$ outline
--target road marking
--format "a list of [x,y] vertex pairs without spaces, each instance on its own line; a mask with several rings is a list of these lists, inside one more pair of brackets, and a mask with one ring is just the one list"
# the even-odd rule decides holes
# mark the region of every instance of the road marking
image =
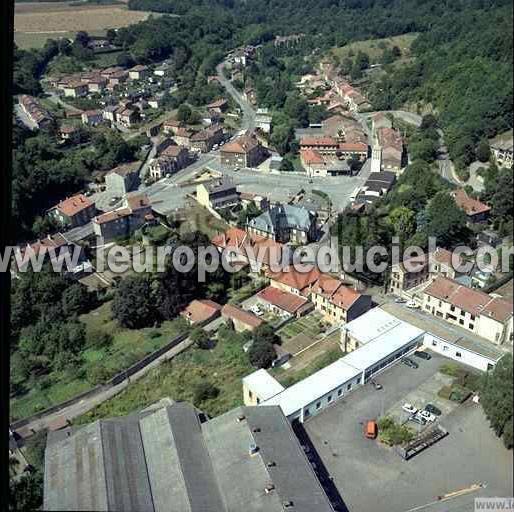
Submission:
[[446,494],[441,497],[437,500],[420,506],[415,507],[405,511],[406,512],[413,512],[425,509],[451,500],[471,493],[476,492],[481,489],[486,487],[484,483],[479,482],[471,485],[471,486],[452,492]]

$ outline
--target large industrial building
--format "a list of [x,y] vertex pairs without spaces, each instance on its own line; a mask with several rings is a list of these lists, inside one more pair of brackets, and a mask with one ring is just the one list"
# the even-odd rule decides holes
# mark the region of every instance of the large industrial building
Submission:
[[319,482],[290,425],[278,407],[240,407],[211,420],[189,404],[168,401],[129,416],[98,421],[82,427],[69,427],[49,434],[45,456],[44,510],[120,511],[149,512],[224,512],[235,511],[256,512],[281,512],[288,510],[299,512],[333,512],[333,507]]
[[389,313],[380,307],[376,307],[341,327],[341,350],[348,353],[337,361],[290,387],[285,389],[265,370],[258,370],[243,379],[243,392],[245,405],[279,406],[286,417],[291,421],[303,422],[339,400],[358,387],[368,382],[375,376],[420,347],[425,347],[457,361],[483,371],[492,368],[504,354],[494,346],[484,346],[468,339],[445,336],[445,333],[428,333],[422,329]]

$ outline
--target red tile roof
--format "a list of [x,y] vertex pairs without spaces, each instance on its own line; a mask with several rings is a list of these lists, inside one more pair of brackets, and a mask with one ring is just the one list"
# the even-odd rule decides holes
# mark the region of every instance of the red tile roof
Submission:
[[361,151],[363,152],[368,150],[368,145],[364,143],[360,142],[350,143],[346,142],[348,143],[340,143],[339,147],[341,151]]
[[426,294],[451,304],[475,316],[484,315],[503,323],[513,315],[513,302],[507,300],[493,297],[481,291],[469,288],[447,278],[437,277],[425,290]]
[[317,164],[324,164],[325,162],[323,158],[320,153],[314,150],[310,149],[302,149],[300,152],[302,161],[306,164],[308,165]]
[[181,315],[188,319],[192,324],[204,322],[212,318],[218,314],[221,310],[222,306],[212,301],[208,300],[193,300],[186,308],[185,310],[181,312]]
[[341,286],[337,291],[331,298],[330,301],[337,306],[341,307],[342,309],[347,310],[361,297],[361,294],[350,287],[346,286]]
[[222,314],[223,318],[229,318],[227,319],[237,320],[242,323],[253,329],[258,327],[264,322],[262,320],[252,313],[245,311],[239,307],[232,305],[228,304],[222,307]]
[[147,207],[151,205],[149,198],[145,192],[140,194],[130,196],[126,199],[127,205],[132,211],[142,208]]
[[69,243],[62,234],[57,234],[55,235],[48,235],[46,238],[38,240],[32,244],[28,244],[25,249],[21,249],[21,253],[25,255],[25,252],[30,246],[36,255],[42,252],[47,252],[53,249],[54,250],[64,246]]
[[470,197],[468,195],[463,189],[458,189],[454,195],[456,204],[465,211],[468,216],[471,216],[488,212],[492,209],[490,207],[478,200]]
[[300,292],[305,291],[321,277],[321,272],[315,267],[308,272],[298,272],[293,266],[286,268],[283,272],[273,273],[268,273],[273,285],[273,281],[295,289]]
[[226,153],[247,154],[252,150],[260,144],[257,139],[249,134],[245,134],[232,142],[222,147],[221,152]]
[[72,217],[85,209],[90,207],[94,205],[92,201],[83,194],[78,194],[63,201],[56,205],[56,208],[68,217]]
[[300,142],[300,146],[337,146],[337,142],[333,138],[329,137],[303,137]]
[[257,294],[259,298],[291,314],[295,314],[299,309],[308,304],[308,300],[300,296],[286,292],[274,287],[269,286]]

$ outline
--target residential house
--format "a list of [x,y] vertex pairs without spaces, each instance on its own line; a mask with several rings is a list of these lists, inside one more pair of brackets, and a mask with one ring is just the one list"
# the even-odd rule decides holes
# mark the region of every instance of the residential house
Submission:
[[77,126],[67,125],[63,125],[59,128],[59,132],[61,141],[66,142],[73,144],[80,142],[81,135],[81,131]]
[[297,318],[305,315],[314,309],[314,305],[307,299],[298,295],[287,292],[275,287],[269,286],[257,293],[257,299],[259,304],[262,305],[270,311],[283,316],[291,316]]
[[387,194],[392,188],[396,180],[396,174],[393,172],[383,171],[381,172],[372,172],[362,188],[359,198],[361,200],[368,203],[373,203],[379,198]]
[[254,314],[234,305],[227,304],[221,309],[221,314],[223,318],[232,322],[236,331],[238,332],[249,331],[253,331],[264,323],[262,320]]
[[454,269],[452,261],[453,255],[450,251],[440,247],[437,247],[435,252],[418,256],[414,256],[402,262],[392,265],[390,275],[389,289],[391,293],[400,296],[405,292],[425,283],[427,283],[433,278],[439,276],[456,279],[462,275],[457,269]]
[[128,70],[128,74],[129,78],[133,80],[141,80],[145,78],[149,75],[149,70],[147,66],[143,65],[137,65]]
[[127,128],[131,128],[135,123],[139,121],[140,117],[140,113],[132,108],[126,108],[117,114],[117,122],[121,125]]
[[464,189],[459,189],[452,193],[452,194],[458,207],[462,209],[466,213],[467,219],[469,224],[487,222],[490,216],[491,208],[477,199],[470,197]]
[[120,209],[105,213],[99,216],[93,218],[93,227],[95,235],[103,238],[104,243],[119,238],[125,238],[130,236],[144,225],[154,221],[151,204],[148,195],[144,194],[133,195],[126,198],[124,206]]
[[83,194],[78,194],[62,201],[48,211],[49,218],[60,225],[68,228],[72,228],[86,224],[95,216],[96,212],[95,203]]
[[223,141],[224,136],[222,127],[215,126],[210,128],[204,129],[190,137],[190,149],[197,152],[206,153],[212,150],[213,146]]
[[217,318],[221,315],[222,306],[211,300],[194,300],[180,313],[191,325],[203,325]]
[[114,105],[108,105],[104,108],[102,113],[103,119],[112,123],[114,123],[117,121],[117,117],[118,113],[124,110],[124,109],[125,108],[118,104]]
[[272,125],[272,117],[269,113],[268,108],[259,108],[256,113],[255,120],[255,127],[261,129],[265,133],[270,133]]
[[336,140],[331,137],[303,137],[300,142],[300,149],[303,150],[309,149],[313,150],[317,152],[323,156],[335,156],[335,155],[339,148],[339,145]]
[[250,192],[240,192],[239,194],[240,200],[243,206],[246,207],[252,202],[257,208],[261,209],[265,209],[269,208],[269,202],[267,198]]
[[270,239],[277,242],[284,243],[306,244],[315,240],[317,236],[316,217],[305,208],[287,204],[276,204],[275,206],[249,221],[247,225],[247,229],[250,234]]
[[310,299],[316,310],[321,312],[325,320],[333,324],[343,324],[351,321],[358,317],[370,309],[372,304],[371,296],[362,294],[356,291],[353,287],[345,285],[339,280],[325,274],[322,274],[319,278],[312,286],[310,290]]
[[116,87],[120,86],[126,82],[127,82],[128,78],[128,74],[125,70],[121,70],[111,74],[108,80],[107,88],[111,90],[115,89]]
[[489,141],[491,152],[497,164],[504,167],[512,167],[514,163],[513,154],[513,132],[511,131],[501,134]]
[[351,158],[357,158],[361,161],[367,160],[369,149],[369,145],[361,142],[351,143],[347,142],[345,143],[340,143],[339,146],[338,156],[346,159]]
[[140,183],[140,171],[142,163],[143,162],[137,161],[120,165],[110,171],[105,177],[106,186],[112,193],[120,197],[136,189]]
[[220,151],[220,157],[222,165],[232,168],[238,168],[245,167],[254,168],[261,164],[266,156],[266,152],[255,136],[255,135],[250,132],[246,132],[245,134],[239,137],[232,142],[224,145]]
[[308,176],[327,176],[327,165],[325,160],[321,154],[317,151],[312,149],[300,149],[300,161]]
[[70,81],[65,84],[62,89],[65,97],[77,98],[82,97],[87,95],[89,90],[87,83],[80,81]]
[[152,179],[160,179],[169,174],[175,173],[188,165],[189,161],[189,151],[184,147],[176,145],[170,145],[161,154],[161,155],[150,162],[149,168],[149,172]]
[[221,252],[225,252],[228,261],[236,268],[241,268],[249,264],[252,272],[257,274],[264,272],[281,263],[284,258],[289,257],[285,252],[285,246],[272,240],[263,237],[252,235],[242,229],[236,228],[230,228],[226,232],[217,234],[210,242]]
[[165,134],[176,134],[179,129],[181,128],[182,124],[180,121],[171,118],[163,122],[163,130]]
[[438,276],[423,292],[423,309],[427,312],[450,323],[472,332],[498,345],[505,343],[512,344],[513,332],[513,301],[491,296],[481,291],[468,288],[450,279]]
[[122,67],[118,66],[112,66],[114,67],[109,67],[102,70],[100,73],[101,76],[108,79],[112,77],[114,75],[120,72],[124,72],[125,71]]
[[54,123],[54,118],[52,114],[41,106],[39,102],[33,96],[25,95],[19,95],[19,103],[22,109],[25,113],[39,129],[50,128]]
[[236,186],[232,180],[226,179],[221,179],[197,185],[196,198],[199,204],[205,207],[214,209],[236,204],[239,202],[239,195]]
[[228,109],[228,102],[225,98],[221,98],[207,105],[207,110],[212,110],[220,114],[226,112]]
[[100,76],[99,76],[87,81],[88,89],[89,92],[97,93],[101,93],[106,89],[107,85],[107,79],[104,78]]
[[82,113],[81,116],[82,123],[88,126],[97,126],[103,122],[103,112],[99,110],[90,110]]
[[[85,254],[81,247],[67,239],[65,234],[57,233],[38,240],[23,247],[19,248],[21,258],[13,258],[11,269],[14,273],[21,272],[26,272],[30,263],[32,253],[39,259],[42,257],[43,261],[51,261],[56,264],[56,271],[59,264],[62,265],[60,270],[67,273],[73,273],[86,259]],[[70,269],[69,265],[74,267]]]
[[376,133],[378,144],[381,148],[381,154],[382,168],[387,171],[392,171],[398,174],[404,165],[404,150],[403,139],[399,131],[391,128],[379,128]]
[[174,132],[174,139],[177,144],[181,146],[188,147],[186,148],[191,149],[192,144],[191,140],[194,134],[194,132],[182,127],[178,127]]

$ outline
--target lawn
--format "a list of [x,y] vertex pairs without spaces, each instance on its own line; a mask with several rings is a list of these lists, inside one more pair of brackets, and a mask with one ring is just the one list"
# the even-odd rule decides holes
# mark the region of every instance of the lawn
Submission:
[[398,46],[402,52],[402,56],[401,59],[408,59],[410,56],[410,48],[412,43],[416,38],[418,34],[416,33],[412,33],[381,39],[373,39],[354,42],[339,48],[335,48],[330,51],[341,59],[341,61],[348,57],[355,55],[360,51],[367,53],[369,56],[371,64],[377,63],[385,48],[391,48],[394,46]]
[[[76,420],[77,424],[87,423],[102,418],[125,415],[141,409],[165,397],[169,397],[174,400],[184,400],[192,403],[211,416],[217,416],[242,404],[242,378],[255,370],[248,361],[248,356],[243,351],[243,345],[248,337],[222,327],[219,332],[216,346],[211,350],[202,350],[195,347],[190,348],[173,359],[164,363],[129,386],[125,391]],[[220,391],[217,397],[195,403],[195,386],[206,381]]]
[[223,220],[217,219],[206,209],[198,205],[193,205],[186,213],[186,220],[180,225],[180,233],[185,233],[192,232],[197,230],[207,235],[211,239],[218,233],[226,231],[230,226]]
[[71,375],[66,373],[50,374],[49,378],[44,378],[32,388],[28,394],[16,399],[11,400],[11,416],[20,419],[31,415],[50,406],[67,400],[91,388],[97,383],[93,381],[92,374],[100,367],[105,368],[105,375],[111,376],[128,367],[152,352],[162,347],[171,339],[184,331],[188,328],[182,318],[163,323],[160,327],[137,330],[122,329],[111,317],[109,301],[96,310],[80,317],[86,325],[86,336],[89,341],[98,333],[107,333],[113,336],[113,343],[106,347],[87,347],[82,354],[83,361],[81,367]]

